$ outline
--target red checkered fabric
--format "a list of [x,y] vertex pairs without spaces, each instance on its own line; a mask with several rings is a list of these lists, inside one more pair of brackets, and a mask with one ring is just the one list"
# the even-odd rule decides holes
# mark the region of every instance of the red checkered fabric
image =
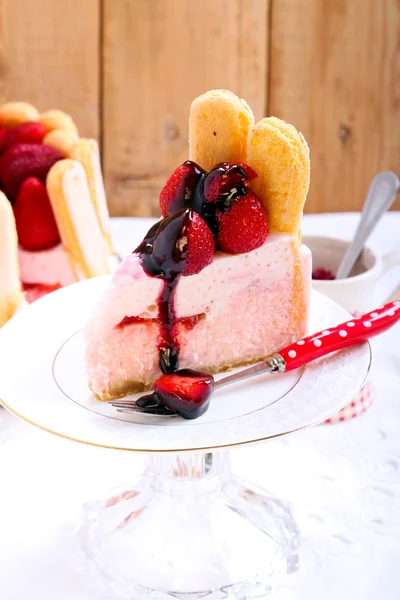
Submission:
[[[353,400],[334,416],[324,421],[323,424],[333,424],[343,422],[354,418],[365,412],[373,403],[372,386],[370,378],[361,389],[360,391]],[[361,316],[363,314],[359,311],[355,311],[351,314],[356,318]]]
[[349,420],[358,416],[367,410],[371,405],[373,401],[372,396],[372,385],[369,380],[361,389],[355,398],[338,413],[324,422],[326,424],[331,424],[338,423]]

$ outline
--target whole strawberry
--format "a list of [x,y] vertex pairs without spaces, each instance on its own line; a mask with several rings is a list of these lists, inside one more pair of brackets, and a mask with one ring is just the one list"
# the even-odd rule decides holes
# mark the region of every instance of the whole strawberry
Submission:
[[63,154],[52,147],[36,143],[22,143],[15,144],[6,149],[0,158],[0,181],[4,188],[7,195],[10,199],[14,199],[17,195],[22,182],[29,177],[35,177],[44,183],[49,170],[54,163],[64,158]]
[[160,193],[159,201],[161,210],[163,216],[171,215],[179,210],[190,206],[193,193],[197,184],[202,176],[205,172],[195,163],[190,161],[186,161],[176,169],[167,181]]
[[267,215],[264,207],[260,199],[252,192],[249,189],[246,194],[237,198],[226,212],[220,212],[218,215],[219,231],[216,242],[218,248],[226,252],[234,254],[248,252],[261,246],[264,242],[268,234],[269,229]]
[[57,227],[48,195],[44,184],[38,179],[34,177],[30,177],[23,182],[13,207],[19,244],[25,249],[32,251],[44,250],[53,246],[60,242],[59,232]]

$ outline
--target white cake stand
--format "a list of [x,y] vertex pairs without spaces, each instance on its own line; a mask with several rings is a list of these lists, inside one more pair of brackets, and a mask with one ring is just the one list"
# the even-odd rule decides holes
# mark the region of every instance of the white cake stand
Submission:
[[[100,447],[148,454],[148,462],[142,479],[109,494],[107,498],[87,505],[80,533],[85,555],[95,571],[113,588],[115,596],[130,599],[149,596],[155,600],[165,600],[170,597],[186,599],[260,597],[271,591],[285,575],[297,569],[298,531],[288,506],[270,494],[236,478],[231,474],[228,449],[241,444],[258,442],[281,436],[320,422],[342,408],[362,386],[370,366],[371,356],[368,344],[349,349],[308,366],[303,370],[282,375],[263,375],[216,392],[207,414],[194,421],[143,416],[121,416],[112,408],[93,399],[89,393],[84,369],[82,328],[96,300],[108,283],[108,278],[98,278],[76,284],[55,292],[31,305],[4,326],[0,333],[0,396],[2,404],[12,413],[30,423],[62,437]],[[347,312],[320,294],[313,291],[310,330],[319,330],[350,318]]]

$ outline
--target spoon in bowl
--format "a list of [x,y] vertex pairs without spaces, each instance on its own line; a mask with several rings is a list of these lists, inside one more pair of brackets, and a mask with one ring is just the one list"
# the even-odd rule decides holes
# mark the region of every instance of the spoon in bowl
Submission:
[[349,275],[363,248],[364,244],[383,215],[392,206],[400,187],[400,181],[396,174],[390,171],[382,171],[375,176],[371,183],[362,211],[359,223],[356,232],[352,241],[345,253],[337,271],[335,279],[344,279]]

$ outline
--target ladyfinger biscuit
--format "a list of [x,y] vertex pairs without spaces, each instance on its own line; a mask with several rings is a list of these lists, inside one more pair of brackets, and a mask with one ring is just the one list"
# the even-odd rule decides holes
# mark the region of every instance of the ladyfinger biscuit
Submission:
[[49,171],[46,182],[47,189],[63,245],[68,255],[77,280],[83,279],[106,274],[110,272],[108,248],[101,231],[95,210],[92,203],[88,184],[84,168],[79,161],[68,159],[64,159],[54,164]]
[[43,143],[54,148],[58,150],[64,154],[64,156],[69,157],[71,149],[79,140],[78,135],[71,131],[64,129],[55,129],[46,134],[43,140]]
[[247,164],[259,175],[251,184],[252,189],[265,205],[269,218],[269,223],[272,230],[294,234],[300,239],[301,218],[309,187],[310,175],[310,162],[308,146],[303,136],[291,125],[275,117],[271,117],[263,119],[253,127],[249,135],[247,151]]
[[24,102],[10,102],[2,105],[0,108],[0,125],[6,127],[13,127],[29,121],[38,121],[40,116],[39,111],[31,104]]
[[196,98],[192,103],[190,111],[189,132],[189,152],[190,158],[206,170],[210,170],[215,164],[222,162],[246,162],[246,145],[249,132],[254,123],[254,117],[250,108],[244,100],[240,99],[230,91],[222,90],[212,90]]
[[12,316],[22,299],[18,260],[18,245],[16,227],[12,208],[10,203],[2,191],[0,193],[0,328]]
[[52,131],[56,129],[62,129],[70,131],[76,135],[78,135],[78,131],[77,127],[72,119],[70,115],[63,111],[58,109],[52,109],[47,111],[40,114],[40,121],[44,126],[48,132]]
[[110,255],[114,255],[109,228],[109,215],[101,169],[99,149],[96,141],[92,139],[87,139],[81,138],[71,150],[69,156],[73,159],[78,160],[84,167],[88,181],[91,198],[98,220],[100,227],[107,244]]

